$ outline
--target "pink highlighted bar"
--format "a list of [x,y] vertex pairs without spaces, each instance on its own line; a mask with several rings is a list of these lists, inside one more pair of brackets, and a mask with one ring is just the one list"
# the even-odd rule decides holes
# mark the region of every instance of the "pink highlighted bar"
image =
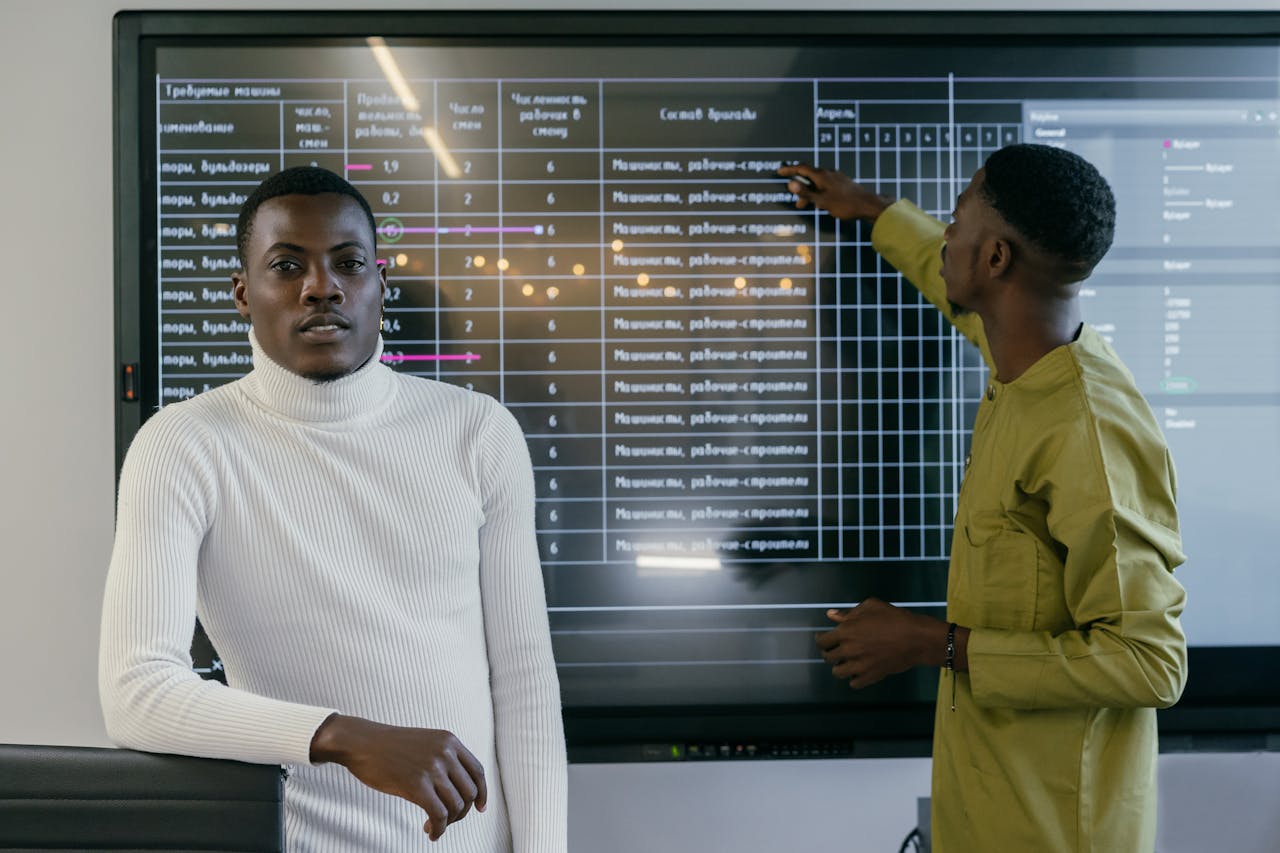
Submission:
[[351,164],[347,164],[346,169],[349,171],[363,171],[372,170],[372,164],[359,164],[353,163]]
[[467,234],[490,233],[542,233],[542,226],[516,227],[518,226],[502,227],[406,227],[401,228],[382,226],[378,232],[384,235],[411,234],[425,234],[438,233],[443,234],[458,233]]
[[383,361],[471,361],[480,360],[482,356],[475,354],[452,354],[430,355],[387,355],[385,354],[381,357]]

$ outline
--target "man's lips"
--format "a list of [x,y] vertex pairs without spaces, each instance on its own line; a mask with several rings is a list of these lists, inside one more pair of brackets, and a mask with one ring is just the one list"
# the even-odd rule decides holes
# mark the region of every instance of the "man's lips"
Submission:
[[298,331],[305,333],[323,334],[348,329],[350,325],[349,321],[342,315],[334,313],[327,313],[309,316],[298,325]]

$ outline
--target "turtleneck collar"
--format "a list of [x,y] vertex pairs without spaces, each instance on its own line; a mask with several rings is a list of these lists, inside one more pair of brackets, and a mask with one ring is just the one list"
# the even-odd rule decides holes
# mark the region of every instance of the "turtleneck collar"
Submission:
[[254,369],[244,378],[242,386],[249,397],[260,406],[289,419],[314,423],[335,424],[366,418],[381,411],[394,397],[394,372],[382,363],[383,341],[379,335],[372,357],[353,373],[329,382],[318,383],[290,371],[272,360],[261,347],[252,328],[249,333]]

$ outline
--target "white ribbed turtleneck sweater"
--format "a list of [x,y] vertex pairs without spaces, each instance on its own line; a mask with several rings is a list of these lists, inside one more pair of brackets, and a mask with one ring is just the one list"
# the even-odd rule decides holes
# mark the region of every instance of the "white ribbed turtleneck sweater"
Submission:
[[[255,369],[238,381],[166,407],[146,422],[129,449],[120,480],[116,539],[106,588],[100,657],[100,689],[108,731],[116,743],[136,749],[291,765],[286,792],[288,849],[310,853],[427,850],[443,853],[563,853],[566,848],[566,770],[558,691],[534,530],[534,492],[527,447],[515,419],[492,398],[446,384],[400,375],[380,363],[381,341],[371,362],[345,378],[319,385],[272,363],[251,334]],[[339,765],[309,765],[310,742],[317,727],[333,710],[396,725],[448,729],[485,765],[490,805],[452,825],[434,846],[422,831],[425,813],[406,801],[368,789]],[[225,663],[229,687],[201,679],[190,670],[189,644],[197,613]]]

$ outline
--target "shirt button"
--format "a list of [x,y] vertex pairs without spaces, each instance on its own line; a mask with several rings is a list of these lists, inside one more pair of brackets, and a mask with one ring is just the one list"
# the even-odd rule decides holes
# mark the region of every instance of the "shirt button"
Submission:
[[986,396],[989,401],[994,400],[995,394],[995,385],[989,385],[986,392]]

